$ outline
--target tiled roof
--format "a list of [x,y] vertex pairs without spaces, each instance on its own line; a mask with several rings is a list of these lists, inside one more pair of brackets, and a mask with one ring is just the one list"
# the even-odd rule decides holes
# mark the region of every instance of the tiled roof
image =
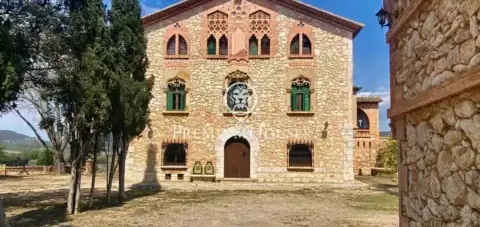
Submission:
[[360,96],[358,97],[357,98],[357,102],[366,102],[375,103],[379,103],[383,101],[380,97],[372,96]]

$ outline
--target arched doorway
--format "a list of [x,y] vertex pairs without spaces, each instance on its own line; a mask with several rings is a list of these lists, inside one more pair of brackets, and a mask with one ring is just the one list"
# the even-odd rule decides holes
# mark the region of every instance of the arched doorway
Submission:
[[242,137],[234,136],[227,140],[224,147],[224,178],[250,178],[250,146],[247,140]]

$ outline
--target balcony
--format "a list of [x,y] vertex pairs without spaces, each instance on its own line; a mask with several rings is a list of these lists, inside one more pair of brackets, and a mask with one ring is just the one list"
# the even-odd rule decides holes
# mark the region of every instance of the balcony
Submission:
[[370,130],[368,129],[359,129],[355,130],[355,138],[369,138],[371,137],[370,132]]

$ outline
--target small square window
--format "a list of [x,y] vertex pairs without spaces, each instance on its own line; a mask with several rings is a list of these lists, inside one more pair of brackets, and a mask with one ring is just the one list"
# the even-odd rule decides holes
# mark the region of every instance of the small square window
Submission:
[[165,180],[171,180],[171,174],[166,174],[165,176]]
[[184,174],[178,174],[177,177],[178,180],[184,180]]

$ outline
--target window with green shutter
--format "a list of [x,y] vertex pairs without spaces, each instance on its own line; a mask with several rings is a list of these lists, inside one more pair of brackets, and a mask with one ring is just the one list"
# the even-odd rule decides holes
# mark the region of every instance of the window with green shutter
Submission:
[[298,111],[309,112],[311,108],[310,107],[310,89],[309,85],[292,85],[291,90],[291,111]]
[[214,36],[212,35],[211,35],[208,40],[207,43],[207,49],[208,55],[216,55],[216,40]]
[[168,85],[167,98],[167,104],[166,106],[168,111],[182,111],[186,110],[186,92],[184,82],[177,79],[178,83],[172,82],[171,81],[169,87]]
[[254,36],[256,35],[252,35],[252,36],[249,41],[249,53],[251,56],[258,55],[258,41],[256,37]]

